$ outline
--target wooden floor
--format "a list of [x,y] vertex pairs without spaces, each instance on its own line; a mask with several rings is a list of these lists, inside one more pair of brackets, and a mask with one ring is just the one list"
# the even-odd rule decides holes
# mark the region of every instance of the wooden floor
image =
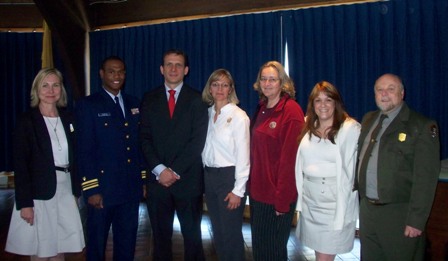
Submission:
[[[0,189],[0,260],[5,261],[16,261],[29,260],[29,257],[21,256],[8,253],[4,251],[5,244],[12,210],[14,202],[14,191],[10,189]],[[139,213],[139,226],[138,230],[136,251],[134,260],[139,261],[151,261],[151,246],[152,242],[150,225],[146,205],[141,202]],[[288,250],[289,260],[298,261],[303,261],[314,260],[314,251],[302,246],[294,235],[295,228],[292,228],[290,238],[288,244]],[[211,230],[211,223],[206,213],[202,220],[202,229],[203,245],[207,261],[217,261],[216,253],[213,244],[213,236]],[[173,246],[174,260],[183,260],[183,252],[182,237],[180,231],[180,226],[176,218],[174,226],[175,230],[173,237]],[[246,247],[246,261],[253,261],[252,257],[250,223],[244,221],[243,227],[243,231]],[[356,239],[354,248],[352,252],[337,256],[335,260],[339,260],[351,261],[360,260],[359,256],[360,248],[359,240]],[[78,261],[85,260],[83,252],[78,254],[66,254],[66,261]],[[109,241],[106,252],[107,260],[112,260],[112,243]]]

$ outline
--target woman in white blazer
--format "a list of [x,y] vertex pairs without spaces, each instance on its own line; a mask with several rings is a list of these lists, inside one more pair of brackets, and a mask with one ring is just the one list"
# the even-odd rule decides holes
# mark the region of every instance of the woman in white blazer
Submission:
[[300,213],[296,233],[303,244],[315,250],[316,260],[334,260],[336,254],[349,252],[353,247],[356,221],[358,216],[358,199],[357,192],[353,190],[356,160],[356,152],[357,142],[360,131],[360,124],[350,117],[344,109],[341,97],[337,89],[329,82],[323,81],[316,84],[311,92],[308,101],[305,126],[299,138],[299,146],[296,161],[296,182],[298,193],[298,200],[297,209]]

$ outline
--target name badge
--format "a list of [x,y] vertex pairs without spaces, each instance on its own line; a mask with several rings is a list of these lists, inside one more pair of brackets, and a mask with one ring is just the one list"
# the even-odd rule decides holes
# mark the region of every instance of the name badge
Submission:
[[131,112],[133,116],[134,115],[139,114],[139,108],[131,108]]
[[404,142],[406,139],[406,134],[404,133],[399,133],[398,139],[400,142]]
[[110,117],[111,115],[111,113],[98,113],[98,117]]

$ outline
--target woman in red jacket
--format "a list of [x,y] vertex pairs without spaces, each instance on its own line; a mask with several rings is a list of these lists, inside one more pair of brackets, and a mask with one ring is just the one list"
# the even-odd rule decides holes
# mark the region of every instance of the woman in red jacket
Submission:
[[251,223],[254,260],[287,260],[287,243],[289,236],[297,199],[297,193],[295,185],[295,160],[298,146],[297,139],[304,124],[304,118],[303,111],[295,100],[295,93],[293,81],[289,78],[281,64],[275,61],[269,61],[261,67],[254,88],[259,92],[260,102],[256,114],[252,122],[251,139],[251,167],[249,183],[249,189],[251,212]]

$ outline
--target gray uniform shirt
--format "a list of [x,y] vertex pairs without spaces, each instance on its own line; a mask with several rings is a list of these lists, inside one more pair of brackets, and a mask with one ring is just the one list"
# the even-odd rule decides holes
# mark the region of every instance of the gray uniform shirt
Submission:
[[[366,173],[366,197],[373,199],[379,199],[378,194],[377,183],[378,179],[377,175],[378,157],[378,152],[380,144],[381,137],[392,121],[393,121],[400,111],[402,107],[402,104],[394,110],[386,114],[388,117],[384,119],[382,123],[382,127],[379,132],[377,138],[378,142],[374,145],[371,156],[368,163]],[[371,133],[377,124],[378,124],[380,116],[375,121],[365,138],[360,155],[360,159],[364,159],[365,152],[370,142]]]

